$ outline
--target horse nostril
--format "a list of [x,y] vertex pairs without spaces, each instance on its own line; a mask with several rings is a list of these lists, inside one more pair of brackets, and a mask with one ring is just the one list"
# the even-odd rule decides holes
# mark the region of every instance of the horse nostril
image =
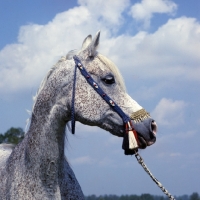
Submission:
[[151,126],[152,132],[154,135],[155,136],[156,136],[157,130],[157,125],[155,121],[153,120],[152,119]]

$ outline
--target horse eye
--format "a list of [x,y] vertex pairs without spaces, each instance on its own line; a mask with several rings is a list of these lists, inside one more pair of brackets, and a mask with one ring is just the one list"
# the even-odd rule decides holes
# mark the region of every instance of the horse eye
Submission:
[[115,80],[113,76],[111,75],[107,75],[106,77],[101,80],[105,82],[103,83],[110,84],[108,85],[115,83]]
[[92,55],[88,57],[90,58],[88,59],[93,60],[94,58],[94,56]]

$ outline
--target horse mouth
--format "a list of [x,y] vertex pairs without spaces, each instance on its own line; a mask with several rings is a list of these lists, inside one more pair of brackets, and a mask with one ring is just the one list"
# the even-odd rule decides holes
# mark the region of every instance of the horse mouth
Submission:
[[154,138],[149,141],[145,140],[144,137],[143,137],[138,134],[138,144],[140,149],[145,149],[146,147],[151,145],[155,143],[156,139],[157,138]]
[[145,149],[147,147],[147,143],[143,137],[138,135],[138,144],[140,149]]
[[138,144],[139,148],[141,149],[145,149],[146,147],[151,145],[155,143],[156,141],[157,125],[156,123],[153,119],[149,118],[151,119],[147,119],[144,121],[144,125],[143,123],[140,123],[134,124],[136,132],[137,132]]

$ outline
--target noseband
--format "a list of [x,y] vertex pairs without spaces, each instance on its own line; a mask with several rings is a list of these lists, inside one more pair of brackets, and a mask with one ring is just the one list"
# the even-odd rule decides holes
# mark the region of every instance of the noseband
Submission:
[[137,133],[133,127],[131,120],[131,118],[125,114],[119,106],[109,97],[93,79],[89,73],[87,71],[81,62],[79,58],[75,55],[73,58],[75,62],[75,66],[74,77],[72,93],[72,100],[71,109],[72,117],[71,121],[72,133],[73,135],[75,132],[75,109],[74,105],[75,101],[75,97],[76,79],[76,74],[77,68],[78,68],[87,81],[92,87],[102,98],[122,119],[124,123],[125,127],[126,133],[124,136],[124,138],[122,147],[125,151],[125,154],[128,155],[133,154],[137,151],[138,147],[138,140]]

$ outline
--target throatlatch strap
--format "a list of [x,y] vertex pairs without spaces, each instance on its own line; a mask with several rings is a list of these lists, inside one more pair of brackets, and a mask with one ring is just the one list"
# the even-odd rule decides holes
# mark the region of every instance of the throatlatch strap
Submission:
[[72,95],[71,110],[71,131],[73,135],[75,132],[75,106],[74,108],[75,100],[75,93],[76,83],[76,79],[77,65],[75,65],[74,74],[73,86],[72,91]]
[[[117,112],[122,119],[125,125],[126,133],[124,136],[122,147],[125,151],[125,155],[131,155],[135,153],[138,147],[137,140],[137,134],[132,125],[130,117],[126,115],[118,105],[107,95],[93,79],[89,73],[86,70],[82,64],[79,58],[75,55],[73,58],[75,62],[75,68],[77,68],[78,68],[87,81],[93,88],[102,98],[103,100],[107,102],[108,105],[116,112]],[[72,133],[74,133],[75,129],[75,123],[74,116],[75,110],[74,105],[72,105]],[[72,100],[72,104],[75,104],[74,103],[75,90],[76,78],[76,69],[75,69],[74,82],[73,87]]]

